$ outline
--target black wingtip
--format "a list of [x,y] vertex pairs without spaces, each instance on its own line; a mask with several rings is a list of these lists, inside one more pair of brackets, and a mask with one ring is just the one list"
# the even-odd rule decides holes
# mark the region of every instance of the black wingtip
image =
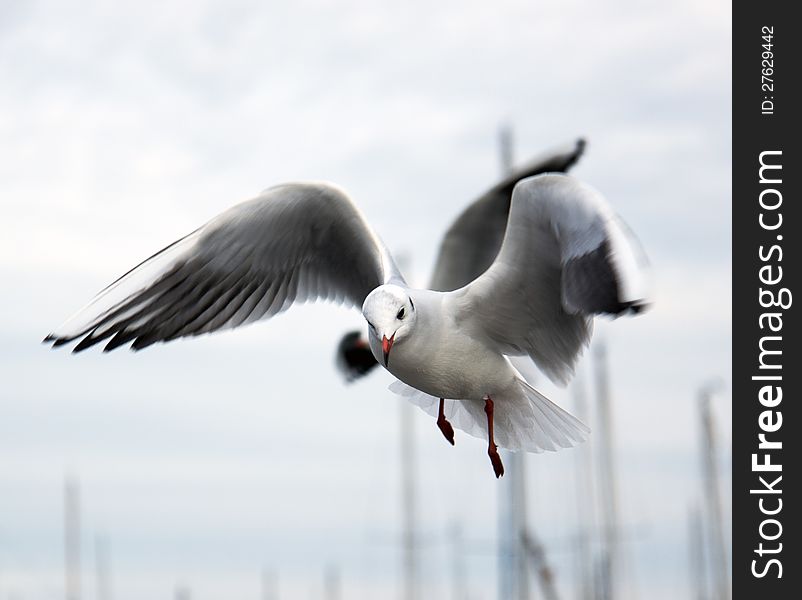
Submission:
[[634,300],[636,301],[619,302],[616,306],[604,311],[606,313],[615,318],[622,316],[634,316],[642,313],[650,309],[651,303],[644,300]]
[[152,334],[147,335],[139,335],[133,342],[130,347],[132,351],[139,351],[152,345],[159,341],[160,341],[158,335]]
[[587,140],[583,137],[579,137],[576,142],[576,148],[573,157],[575,163],[584,153],[587,147]]
[[104,345],[103,352],[106,353],[111,352],[117,348],[124,345],[132,340],[137,336],[136,332],[123,329],[114,334],[114,336]]
[[651,308],[651,303],[646,301],[639,300],[626,303],[625,311],[631,314],[636,315],[645,312]]
[[574,151],[570,154],[562,167],[561,171],[566,172],[570,170],[579,160],[583,155],[587,146],[587,140],[583,137],[578,137],[575,143]]

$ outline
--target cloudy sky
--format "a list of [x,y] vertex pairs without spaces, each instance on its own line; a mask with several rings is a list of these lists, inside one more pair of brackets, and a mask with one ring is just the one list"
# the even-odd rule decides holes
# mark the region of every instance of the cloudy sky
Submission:
[[[582,135],[590,144],[574,173],[603,192],[640,238],[653,265],[654,309],[643,317],[596,325],[610,352],[628,596],[662,599],[688,595],[687,511],[699,498],[697,389],[715,377],[724,383],[713,402],[724,469],[729,467],[731,354],[730,5],[722,0],[662,2],[568,0],[477,2],[244,1],[0,2],[0,504],[0,598],[47,599],[63,595],[62,488],[66,476],[81,482],[84,598],[94,598],[95,541],[106,539],[114,599],[169,598],[182,587],[199,599],[259,597],[261,570],[275,571],[282,599],[321,597],[325,569],[338,569],[344,598],[397,598],[400,585],[399,400],[387,392],[388,373],[345,387],[333,367],[333,346],[345,328],[364,326],[358,313],[330,306],[304,306],[245,330],[131,352],[71,354],[46,350],[39,340],[127,268],[239,200],[286,180],[328,179],[346,188],[393,251],[407,258],[411,278],[426,281],[441,233],[460,209],[499,177],[497,131],[501,122],[513,125],[519,161]],[[421,584],[429,598],[451,592],[456,555],[470,599],[495,599],[497,501],[508,482],[495,482],[481,441],[458,434],[456,448],[446,445],[430,418],[416,411]],[[570,596],[576,587],[576,451],[528,456],[529,520],[547,547],[561,591]],[[544,383],[544,391],[569,408],[571,393]],[[462,552],[455,553],[447,533],[457,524],[463,533]],[[589,380],[588,360],[579,372]]]

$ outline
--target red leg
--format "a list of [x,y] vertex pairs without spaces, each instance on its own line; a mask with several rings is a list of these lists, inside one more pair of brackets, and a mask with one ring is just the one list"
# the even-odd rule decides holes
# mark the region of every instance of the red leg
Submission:
[[444,436],[451,445],[455,444],[453,427],[445,417],[444,412],[444,399],[441,397],[439,404],[439,411],[437,420],[437,424]]
[[492,400],[489,396],[485,396],[485,411],[487,416],[488,430],[488,454],[494,469],[494,472],[497,478],[501,477],[504,473],[504,468],[494,440],[493,418],[494,408],[494,404]]

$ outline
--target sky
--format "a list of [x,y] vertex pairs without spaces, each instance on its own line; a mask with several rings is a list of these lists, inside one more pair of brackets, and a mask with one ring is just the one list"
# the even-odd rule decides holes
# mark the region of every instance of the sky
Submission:
[[[0,2],[0,452],[0,598],[41,600],[64,595],[62,493],[65,477],[81,483],[83,598],[95,598],[96,547],[105,544],[114,599],[167,598],[184,588],[195,598],[259,598],[261,571],[275,572],[281,599],[322,598],[326,570],[339,572],[343,598],[400,598],[400,421],[405,405],[388,391],[388,373],[346,386],[334,368],[334,348],[344,330],[365,327],[357,310],[310,304],[242,330],[154,347],[140,353],[90,351],[77,356],[48,349],[38,342],[120,273],[228,207],[276,183],[298,180],[330,180],[347,190],[394,253],[403,257],[411,281],[427,280],[442,232],[466,204],[495,182],[500,173],[497,138],[501,123],[513,127],[518,161],[584,136],[589,147],[573,173],[600,190],[637,235],[651,260],[653,310],[635,319],[597,320],[596,340],[604,340],[610,358],[627,598],[689,597],[687,513],[700,502],[698,392],[709,381],[720,382],[713,400],[722,470],[729,471],[731,403],[731,98],[730,5],[722,1],[639,2],[574,0],[407,3],[343,1]],[[456,565],[469,599],[495,599],[498,504],[510,482],[494,480],[482,441],[457,433],[456,447],[448,447],[430,418],[414,409],[421,586],[425,598],[451,595]],[[583,448],[527,457],[528,521],[546,547],[559,588],[568,598],[577,591],[577,469],[583,455],[596,461],[598,439]],[[573,392],[542,382],[544,392],[570,410]],[[592,359],[584,358],[577,373],[580,384],[590,387]],[[453,528],[461,530],[461,552],[453,551]],[[729,516],[729,479],[720,480]]]

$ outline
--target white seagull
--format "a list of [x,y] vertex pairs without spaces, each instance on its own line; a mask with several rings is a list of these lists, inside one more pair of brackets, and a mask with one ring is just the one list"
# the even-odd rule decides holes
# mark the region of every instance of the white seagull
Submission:
[[527,355],[551,378],[562,383],[569,378],[578,355],[590,339],[593,315],[639,312],[646,304],[637,251],[603,197],[587,185],[567,175],[545,174],[521,180],[515,187],[502,247],[490,268],[466,286],[447,292],[408,288],[386,247],[345,192],[329,183],[291,183],[270,188],[256,197],[231,208],[143,262],[103,290],[83,309],[43,340],[56,347],[76,340],[75,353],[105,340],[105,351],[130,343],[135,351],[155,343],[235,327],[275,315],[297,302],[319,299],[337,300],[361,307],[373,356],[406,386],[401,389],[439,399],[440,425],[446,434],[443,399],[459,400],[468,418],[454,424],[470,433],[482,432],[488,439],[488,452],[497,478],[504,473],[496,442],[507,448],[540,451],[569,447],[587,438],[588,428],[528,384],[507,356]]
[[[521,179],[546,172],[567,172],[584,153],[586,142],[580,138],[528,161],[508,174],[464,209],[448,228],[441,242],[428,288],[437,291],[452,291],[467,285],[489,268],[498,254],[504,237],[514,187]],[[361,337],[361,331],[353,331],[344,335],[337,348],[336,363],[347,381],[354,381],[366,375],[380,364],[374,359],[366,338]],[[531,383],[532,363],[527,357],[512,361]],[[451,402],[447,412],[460,411],[459,403]],[[422,402],[422,409],[432,412],[427,402]],[[453,445],[453,431],[445,437]]]

